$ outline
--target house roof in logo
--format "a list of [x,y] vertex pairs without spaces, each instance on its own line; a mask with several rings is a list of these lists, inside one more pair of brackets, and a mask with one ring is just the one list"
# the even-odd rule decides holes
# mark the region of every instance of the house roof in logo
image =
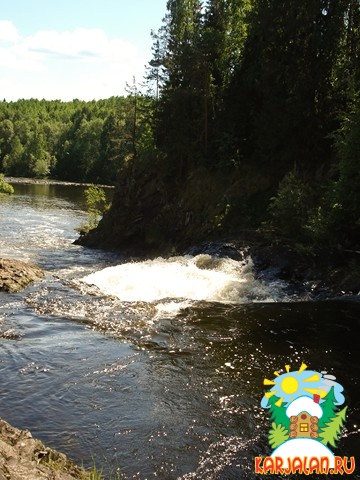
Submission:
[[314,401],[313,398],[306,396],[301,396],[295,400],[288,406],[286,410],[286,414],[288,417],[295,416],[302,412],[307,412],[309,415],[314,416],[321,418],[323,414],[323,411],[319,404]]

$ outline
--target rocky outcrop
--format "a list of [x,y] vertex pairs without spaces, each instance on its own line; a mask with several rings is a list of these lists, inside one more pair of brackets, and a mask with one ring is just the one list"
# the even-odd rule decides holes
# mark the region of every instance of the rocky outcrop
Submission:
[[0,258],[0,291],[4,291],[12,293],[20,291],[32,283],[39,280],[44,276],[44,272],[38,267],[21,261],[10,259],[4,259]]
[[249,251],[254,261],[255,268],[260,276],[269,278],[284,280],[297,293],[302,293],[306,291],[314,298],[320,299],[348,295],[360,297],[360,253],[345,250],[329,251],[319,247],[316,252],[300,252],[294,246],[282,244],[273,245],[263,240],[256,243],[252,243]]
[[111,208],[104,215],[97,228],[83,234],[75,243],[96,248],[107,248],[120,250],[126,255],[144,256],[165,255],[175,251],[180,252],[197,242],[211,238],[214,230],[221,221],[226,202],[222,195],[223,186],[219,180],[212,175],[203,167],[190,172],[186,179],[182,181],[178,178],[166,176],[159,166],[154,165],[148,170],[139,167],[120,172]]
[[87,478],[84,470],[73,463],[64,455],[45,446],[41,441],[34,439],[28,430],[20,430],[13,427],[0,418],[0,480],[4,480],[8,479],[15,480],[78,480]]
[[91,247],[117,249],[127,254],[137,254],[142,251],[147,255],[155,248],[164,248],[164,234],[168,233],[164,228],[162,214],[164,205],[168,205],[167,192],[160,176],[156,174],[156,169],[153,175],[149,175],[141,169],[140,170],[130,165],[119,173],[118,183],[110,210],[105,213],[97,228],[82,234],[75,243]]

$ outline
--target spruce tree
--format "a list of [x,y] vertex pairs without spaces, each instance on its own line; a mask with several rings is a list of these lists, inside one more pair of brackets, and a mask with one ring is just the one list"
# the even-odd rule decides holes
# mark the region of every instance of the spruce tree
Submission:
[[336,443],[335,443],[338,439],[345,421],[346,416],[346,412],[348,407],[346,406],[332,418],[327,422],[322,430],[319,435],[321,442],[325,444],[325,445],[329,443],[332,447],[336,447]]
[[321,431],[325,426],[335,414],[338,409],[337,408],[335,404],[336,403],[336,399],[334,393],[334,387],[331,387],[330,391],[327,394],[324,398],[324,400],[320,405],[323,411],[323,415],[319,420],[318,426]]

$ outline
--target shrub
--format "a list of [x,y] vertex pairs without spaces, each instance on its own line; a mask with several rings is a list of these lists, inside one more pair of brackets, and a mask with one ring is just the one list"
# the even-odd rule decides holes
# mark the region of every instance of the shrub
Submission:
[[13,194],[14,192],[14,188],[9,183],[5,182],[3,174],[0,174],[0,193],[9,194]]
[[87,211],[89,215],[88,223],[76,229],[78,231],[81,233],[85,233],[92,229],[96,228],[98,224],[100,218],[103,214],[109,207],[106,199],[106,195],[104,189],[95,185],[91,185],[84,190],[84,195]]
[[295,170],[286,175],[280,184],[276,195],[270,199],[269,211],[271,218],[269,224],[281,235],[298,239],[304,236],[310,208],[312,195],[310,187],[304,183]]

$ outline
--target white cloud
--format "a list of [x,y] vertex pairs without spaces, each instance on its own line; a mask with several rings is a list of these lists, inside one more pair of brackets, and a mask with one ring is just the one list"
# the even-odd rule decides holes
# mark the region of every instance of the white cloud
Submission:
[[12,22],[8,20],[0,20],[0,41],[15,42],[16,42],[20,37],[16,28]]
[[133,75],[141,82],[144,71],[144,66],[148,59],[143,57],[134,45],[119,38],[109,38],[103,30],[78,28],[73,31],[65,31],[45,30],[26,37],[20,37],[11,22],[6,22],[10,24],[2,33],[8,40],[12,37],[12,43],[6,44],[0,43],[0,95],[8,100],[15,100],[19,98],[41,98],[70,100],[74,98],[87,99],[105,98],[114,95],[120,95],[124,93],[125,82],[131,82]]

